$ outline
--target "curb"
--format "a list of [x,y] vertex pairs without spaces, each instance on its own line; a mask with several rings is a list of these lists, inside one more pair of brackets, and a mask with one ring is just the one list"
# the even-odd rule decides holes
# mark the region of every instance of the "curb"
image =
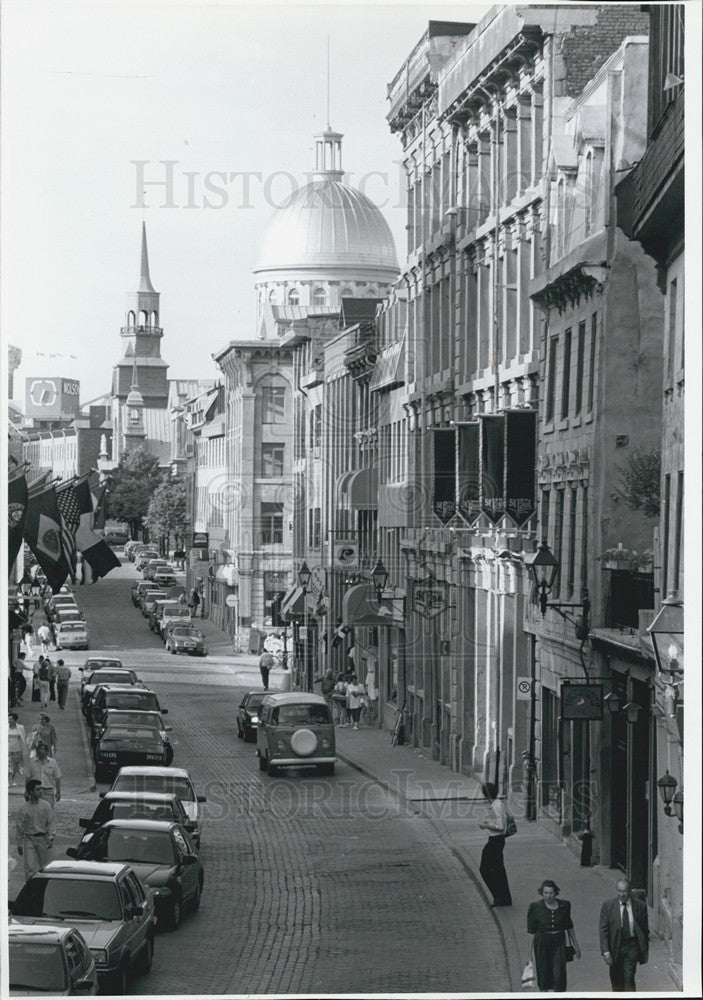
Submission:
[[79,695],[78,690],[74,690],[75,697],[78,702],[79,723],[81,735],[81,739],[88,778],[88,790],[94,793],[97,789],[92,764],[92,758],[83,721]]
[[413,801],[396,788],[381,779],[371,771],[356,762],[337,749],[336,756],[350,767],[376,783],[381,787],[404,802],[406,805],[414,814],[419,815],[420,811],[415,806]]

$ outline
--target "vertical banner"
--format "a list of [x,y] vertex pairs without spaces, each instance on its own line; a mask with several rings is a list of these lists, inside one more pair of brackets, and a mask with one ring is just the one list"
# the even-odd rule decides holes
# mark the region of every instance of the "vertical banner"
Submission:
[[433,431],[434,451],[433,512],[444,524],[452,519],[456,511],[455,492],[455,480],[456,476],[455,463],[456,459],[455,450],[455,429],[437,429]]
[[458,513],[468,525],[473,526],[481,515],[479,465],[479,442],[480,434],[479,421],[456,424],[456,470],[456,504]]
[[505,485],[504,481],[505,465],[505,421],[503,415],[480,415],[481,439],[480,457],[481,461],[481,509],[493,524],[497,524],[505,514]]
[[522,410],[506,412],[506,507],[508,515],[518,528],[522,528],[536,511],[536,493],[535,489],[536,471],[536,410]]

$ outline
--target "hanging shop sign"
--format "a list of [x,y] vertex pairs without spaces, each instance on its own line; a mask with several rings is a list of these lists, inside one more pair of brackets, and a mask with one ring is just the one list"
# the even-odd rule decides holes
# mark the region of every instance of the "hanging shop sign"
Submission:
[[585,720],[600,721],[603,717],[603,685],[597,684],[562,682],[561,695],[561,717],[563,721]]
[[434,618],[448,609],[448,584],[443,581],[439,581],[432,577],[427,577],[424,581],[413,581],[413,609],[424,618],[430,619]]
[[456,430],[456,509],[460,516],[468,525],[473,526],[481,515],[480,495],[479,452],[480,425],[478,421],[458,423]]
[[193,548],[209,549],[209,532],[199,532],[193,532],[192,543]]
[[518,528],[522,528],[536,511],[536,410],[508,411],[505,415],[506,460],[505,475],[505,505],[508,515]]
[[332,544],[332,566],[334,569],[355,570],[359,568],[359,542],[355,539],[345,538],[347,539],[336,539]]
[[505,420],[503,415],[481,415],[480,420],[481,442],[480,456],[481,460],[481,472],[480,483],[481,493],[480,502],[482,511],[493,524],[497,524],[505,516],[505,485],[504,481],[505,467]]
[[434,444],[433,513],[445,524],[453,518],[456,511],[456,456],[455,433],[454,429],[435,429],[433,434]]

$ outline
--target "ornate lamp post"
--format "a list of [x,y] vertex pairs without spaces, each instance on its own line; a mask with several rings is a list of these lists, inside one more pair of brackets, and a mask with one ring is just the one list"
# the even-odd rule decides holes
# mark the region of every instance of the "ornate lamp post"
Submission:
[[304,640],[304,682],[302,676],[300,682],[302,688],[303,684],[307,685],[307,690],[312,690],[312,685],[310,657],[308,621],[307,594],[311,580],[312,573],[304,560],[298,571],[298,581],[303,593],[303,618]]
[[378,559],[371,573],[371,576],[377,596],[378,604],[382,602],[382,596],[388,580],[389,574],[382,561]]
[[658,672],[662,675],[668,675],[667,683],[675,683],[683,680],[683,602],[679,599],[677,591],[671,591],[668,598],[663,601],[659,612],[649,627]]

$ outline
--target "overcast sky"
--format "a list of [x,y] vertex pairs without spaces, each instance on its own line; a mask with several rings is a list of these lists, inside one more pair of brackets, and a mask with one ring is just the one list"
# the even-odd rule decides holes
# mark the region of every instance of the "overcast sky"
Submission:
[[[477,21],[490,5],[402,4],[251,5],[183,3],[53,3],[3,3],[3,327],[6,339],[24,350],[14,395],[23,398],[25,376],[56,374],[80,379],[82,402],[109,390],[112,366],[120,357],[126,293],[137,288],[142,209],[139,176],[163,185],[147,187],[145,196],[152,282],[161,295],[162,351],[173,377],[217,375],[210,354],[232,339],[255,337],[253,271],[266,222],[291,189],[290,173],[302,184],[314,164],[312,134],[325,124],[326,39],[331,39],[331,126],[344,133],[343,156],[348,183],[359,186],[385,211],[403,260],[405,234],[399,171],[400,142],[386,126],[386,87],[431,19]],[[176,207],[165,207],[167,170],[173,169],[172,201]],[[241,173],[254,172],[246,191]],[[170,169],[160,161],[177,161]]]

